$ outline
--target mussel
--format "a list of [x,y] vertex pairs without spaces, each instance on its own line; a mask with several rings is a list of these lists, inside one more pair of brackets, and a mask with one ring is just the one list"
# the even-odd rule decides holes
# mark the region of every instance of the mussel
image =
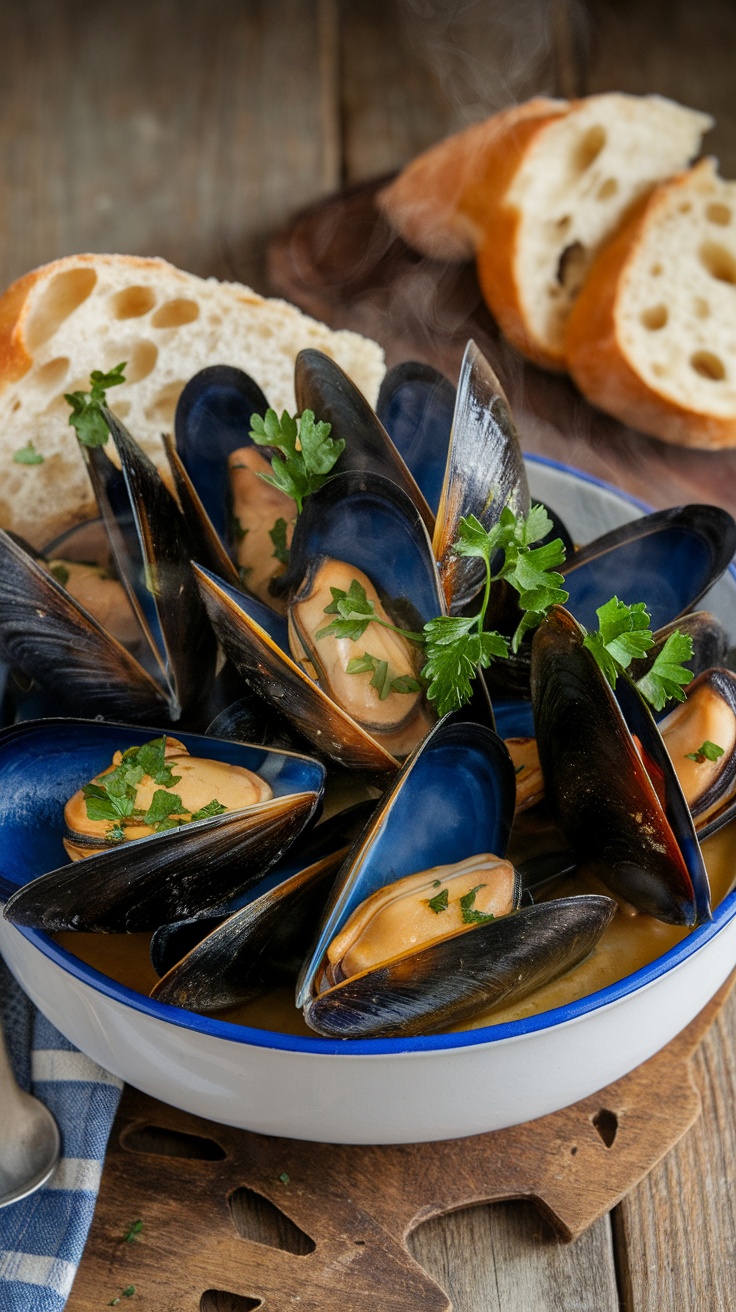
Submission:
[[[331,647],[327,657],[317,635],[333,619],[318,598],[316,615],[304,620],[305,605],[313,595],[316,576],[325,560],[341,562],[347,572],[338,574],[342,581],[366,575],[397,626],[418,632],[426,621],[443,613],[443,601],[427,532],[419,512],[398,486],[384,478],[350,473],[338,475],[307,499],[293,536],[289,571],[300,588],[292,600],[292,648],[286,623],[275,612],[231,588],[204,570],[196,570],[207,611],[223,648],[243,677],[272,705],[294,723],[315,749],[348,767],[388,775],[398,767],[396,752],[404,755],[426,730],[433,719],[416,691],[392,695],[391,715],[397,715],[385,738],[380,733],[381,697],[373,691],[363,723],[359,722],[365,689],[371,679],[370,672],[347,674],[349,660],[367,654],[384,659],[380,626],[376,625],[343,656],[344,686],[358,701],[347,700],[348,708],[358,707],[357,715],[334,700],[335,676],[328,676],[327,666],[335,657]],[[410,720],[414,741],[405,739],[406,719]],[[396,678],[411,677],[408,671],[397,670]],[[330,603],[329,578],[325,598]]]
[[[309,1024],[321,1034],[337,1037],[391,1036],[435,1032],[461,1022],[480,1009],[524,995],[572,966],[589,952],[616,910],[612,899],[592,895],[520,907],[521,881],[504,857],[514,809],[514,770],[504,745],[490,729],[449,717],[439,723],[405,764],[338,874],[318,935],[300,976],[296,998]],[[493,892],[485,910],[479,896]]]
[[167,717],[174,722],[204,698],[215,676],[216,644],[190,570],[191,545],[179,508],[150,461],[111,412],[104,411],[122,466],[118,470],[102,448],[81,447],[109,538],[116,569],[147,645],[149,658],[143,666],[74,599],[57,578],[7,534],[0,532],[0,645],[9,660],[70,709],[149,721]]
[[580,859],[591,866],[604,883],[638,909],[670,923],[696,925],[710,916],[708,881],[690,812],[663,742],[649,709],[633,683],[622,674],[615,696],[591,652],[584,647],[584,630],[563,607],[554,607],[536,631],[532,646],[532,702],[547,803]]
[[320,801],[325,769],[311,758],[189,734],[179,735],[190,756],[254,771],[266,785],[271,799],[215,814],[204,804],[205,817],[126,842],[121,842],[64,866],[65,807],[76,791],[102,775],[119,749],[140,748],[151,741],[151,732],[125,725],[79,720],[44,720],[7,728],[0,736],[0,820],[4,841],[2,873],[16,890],[5,908],[5,916],[15,924],[52,930],[71,929],[118,933],[152,929],[172,920],[221,908],[239,891],[262,876],[311,819]]

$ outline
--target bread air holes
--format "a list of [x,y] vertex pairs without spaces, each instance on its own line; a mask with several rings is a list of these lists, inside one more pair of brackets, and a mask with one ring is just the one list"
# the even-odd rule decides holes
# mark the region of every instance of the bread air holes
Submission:
[[178,400],[187,380],[176,380],[162,387],[146,411],[146,418],[151,422],[166,428],[171,428]]
[[723,361],[714,353],[707,351],[697,351],[690,358],[690,365],[697,374],[710,381],[723,381],[726,376],[726,370]]
[[143,285],[135,285],[127,287],[116,293],[110,299],[110,303],[113,317],[119,320],[124,320],[141,317],[149,313],[155,304],[156,298],[151,288]]
[[726,247],[714,242],[706,242],[701,245],[699,252],[700,261],[708,273],[716,280],[730,284],[736,285],[736,258]]
[[105,367],[109,369],[121,361],[126,361],[125,376],[126,383],[137,383],[147,377],[154,369],[158,358],[158,349],[155,344],[145,339],[140,339],[133,346],[106,348],[105,357]]
[[28,351],[33,354],[50,339],[60,326],[90,295],[97,281],[97,274],[93,269],[81,266],[59,273],[48,283],[30,312],[24,330],[25,341]]
[[591,166],[602,150],[607,140],[607,134],[605,128],[599,124],[590,127],[578,141],[575,146],[572,158],[572,167],[574,175],[579,175],[585,172]]
[[178,298],[161,305],[152,318],[151,323],[154,328],[159,329],[175,328],[196,321],[200,314],[199,305],[194,300],[187,298]]
[[601,201],[605,201],[616,195],[619,189],[619,184],[617,179],[609,177],[600,186],[596,194],[596,198]]
[[645,328],[651,331],[657,331],[662,329],[667,323],[669,316],[668,308],[661,303],[644,310],[641,315],[641,321]]
[[727,226],[731,223],[732,211],[728,206],[720,202],[712,202],[706,208],[706,216],[709,221],[720,226]]
[[58,357],[49,361],[44,365],[39,367],[32,376],[32,382],[35,387],[45,392],[49,392],[60,387],[66,377],[70,362],[68,357]]

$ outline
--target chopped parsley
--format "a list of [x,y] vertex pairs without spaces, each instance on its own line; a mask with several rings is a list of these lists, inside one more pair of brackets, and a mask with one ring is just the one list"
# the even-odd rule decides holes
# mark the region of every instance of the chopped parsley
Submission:
[[393,691],[402,694],[418,693],[421,689],[421,684],[417,679],[409,675],[401,675],[393,676],[390,671],[388,661],[364,651],[363,656],[350,660],[346,668],[346,673],[352,674],[372,672],[372,677],[370,681],[370,686],[377,690],[381,701],[385,700]]
[[[162,736],[136,747],[128,748],[122,755],[121,761],[114,769],[99,777],[99,782],[83,785],[87,817],[92,820],[105,820],[113,822],[106,834],[106,841],[113,843],[121,842],[126,835],[121,821],[132,816],[140,817],[143,823],[152,826],[156,832],[163,832],[189,822],[209,818],[225,812],[228,808],[215,798],[189,816],[179,794],[168,790],[180,781],[183,776],[174,774],[171,765],[165,760],[166,738]],[[145,775],[161,786],[154,791],[150,805],[146,811],[136,805],[139,786]]]
[[427,900],[427,904],[432,911],[436,914],[446,911],[448,909],[449,891],[445,886],[437,895],[432,898]]
[[128,1243],[132,1243],[136,1241],[143,1229],[143,1220],[139,1218],[130,1225],[123,1237],[124,1242]]
[[495,918],[492,913],[485,913],[474,907],[476,893],[487,885],[480,883],[459,899],[463,923],[466,924],[479,924],[488,922]]
[[724,749],[718,745],[706,739],[695,752],[685,754],[687,758],[699,764],[709,761],[714,762],[724,755]]
[[80,443],[91,448],[106,445],[109,435],[109,427],[102,410],[105,403],[107,390],[125,382],[124,372],[127,362],[122,362],[106,373],[95,369],[90,376],[90,392],[77,391],[64,396],[71,409],[68,423],[75,428]]
[[50,567],[50,572],[56,580],[60,583],[62,587],[65,587],[68,582],[70,575],[69,569],[63,563],[56,563]]
[[33,441],[29,440],[25,446],[15,451],[12,458],[13,462],[24,465],[39,465],[44,463],[45,457],[39,452],[35,448]]
[[269,536],[273,545],[273,550],[272,555],[277,561],[285,566],[289,564],[290,555],[287,543],[287,535],[288,527],[287,522],[283,517],[279,517],[275,522],[271,530],[269,530]]

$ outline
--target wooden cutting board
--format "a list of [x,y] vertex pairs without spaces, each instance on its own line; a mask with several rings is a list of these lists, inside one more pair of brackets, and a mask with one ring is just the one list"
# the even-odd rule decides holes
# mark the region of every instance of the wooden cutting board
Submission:
[[[528,1124],[467,1139],[409,1146],[356,1147],[306,1143],[251,1134],[218,1125],[178,1111],[127,1088],[113,1131],[88,1246],[66,1312],[97,1312],[117,1296],[122,1306],[149,1308],[154,1312],[244,1312],[261,1306],[268,1312],[443,1312],[451,1306],[447,1296],[411,1257],[405,1240],[414,1228],[431,1217],[478,1204],[512,1198],[531,1199],[565,1239],[573,1239],[613,1206],[668,1152],[700,1114],[700,1099],[689,1060],[729,992],[731,980],[678,1038],[630,1075],[572,1107]],[[137,1220],[143,1221],[136,1238],[124,1239]],[[134,1286],[135,1303],[121,1294]]]

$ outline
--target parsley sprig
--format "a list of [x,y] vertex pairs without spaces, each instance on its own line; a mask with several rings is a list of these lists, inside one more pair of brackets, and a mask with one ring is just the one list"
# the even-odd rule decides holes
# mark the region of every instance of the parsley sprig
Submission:
[[[114,769],[99,777],[99,782],[85,785],[83,789],[88,819],[113,822],[106,835],[107,842],[116,843],[126,838],[122,820],[135,816],[159,832],[178,827],[182,824],[219,815],[228,809],[216,799],[189,815],[179,794],[168,790],[182,779],[181,775],[174,775],[171,765],[165,759],[166,737],[162,736],[140,746],[126,749],[119,764]],[[137,806],[138,788],[145,775],[151,778],[153,782],[163,786],[156,789],[146,810]]]
[[250,436],[256,445],[274,448],[278,453],[271,457],[271,474],[258,475],[291,497],[296,502],[298,514],[302,511],[304,498],[321,487],[327,479],[345,447],[344,439],[331,439],[331,424],[315,420],[314,412],[307,409],[298,417],[291,416],[284,409],[280,419],[272,408],[263,416],[252,414]]
[[[618,674],[629,667],[632,661],[640,659],[653,647],[655,641],[650,629],[651,619],[644,603],[626,604],[614,597],[597,610],[598,629],[587,633],[584,639],[584,646],[591,651],[611,686],[615,689]],[[663,709],[668,700],[685,701],[683,688],[694,678],[692,672],[684,667],[683,662],[691,660],[693,653],[692,638],[676,630],[669,636],[647,672],[636,681],[636,686],[649,703],[658,711]]]
[[106,401],[106,391],[125,382],[124,372],[127,362],[122,362],[106,373],[99,370],[92,371],[90,378],[90,392],[78,391],[65,395],[65,399],[72,408],[68,423],[75,428],[80,443],[91,448],[103,446],[107,443],[109,435],[109,427],[101,409]]
[[381,701],[385,700],[393,691],[404,695],[421,692],[421,684],[417,679],[409,675],[392,675],[388,661],[377,657],[365,651],[363,655],[348,662],[346,673],[351,674],[371,672],[373,676],[370,681],[370,686],[377,690]]
[[[358,641],[371,623],[377,623],[424,647],[425,659],[421,674],[426,684],[428,699],[434,702],[439,716],[458,709],[472,698],[472,684],[480,668],[487,668],[494,658],[508,658],[510,648],[516,652],[525,632],[538,624],[551,606],[567,599],[562,576],[553,569],[564,560],[565,548],[560,538],[535,548],[533,544],[548,534],[553,524],[542,506],[533,506],[527,516],[516,516],[505,507],[497,523],[488,531],[474,515],[461,519],[454,550],[457,555],[480,557],[485,563],[485,585],[479,611],[473,616],[441,616],[427,622],[420,634],[402,629],[376,616],[375,605],[355,578],[347,590],[331,588],[332,600],[325,608],[325,613],[336,617],[316,633],[317,640],[328,635]],[[493,582],[504,578],[519,594],[520,605],[524,613],[511,642],[499,632],[485,630],[484,623]],[[369,667],[351,661],[347,671],[357,673]],[[494,573],[491,562],[501,552],[503,561]]]

